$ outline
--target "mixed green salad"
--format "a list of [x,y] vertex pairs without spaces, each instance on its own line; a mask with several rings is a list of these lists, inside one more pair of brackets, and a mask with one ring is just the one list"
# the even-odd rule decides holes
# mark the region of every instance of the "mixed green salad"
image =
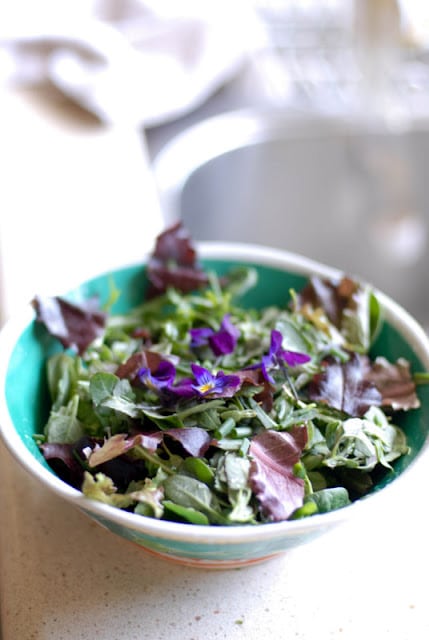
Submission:
[[145,301],[124,315],[113,314],[93,300],[78,305],[59,297],[33,299],[38,319],[64,347],[47,361],[47,380],[52,404],[44,432],[36,436],[42,454],[59,476],[90,498],[144,516],[203,525],[259,524],[307,517],[340,508],[369,492],[383,473],[392,473],[392,461],[408,453],[406,434],[394,423],[397,412],[415,409],[420,405],[409,363],[404,358],[392,363],[381,357],[370,359],[369,350],[382,319],[377,299],[370,288],[344,276],[335,281],[312,277],[301,291],[292,290],[282,306],[259,309],[240,307],[240,297],[258,280],[255,270],[239,267],[222,276],[203,270],[186,230],[178,223],[159,235],[145,272],[149,285]]

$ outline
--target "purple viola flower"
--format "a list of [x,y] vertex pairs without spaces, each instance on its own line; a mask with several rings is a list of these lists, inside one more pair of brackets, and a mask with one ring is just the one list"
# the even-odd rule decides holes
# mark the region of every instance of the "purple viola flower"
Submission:
[[169,360],[162,360],[156,370],[153,372],[147,367],[141,368],[138,373],[138,377],[145,386],[153,391],[160,392],[170,387],[174,381],[176,370],[174,365]]
[[191,338],[191,342],[190,344],[191,348],[196,348],[206,346],[208,343],[209,339],[214,333],[213,329],[206,327],[199,328],[194,328],[189,330]]
[[191,367],[196,383],[192,386],[198,394],[203,396],[210,395],[214,395],[226,397],[233,395],[240,385],[240,380],[239,376],[226,374],[222,371],[218,371],[215,375],[208,370],[201,366],[196,364],[192,364]]
[[181,380],[178,384],[171,388],[174,393],[182,397],[192,397],[196,396],[203,397],[232,397],[240,386],[241,382],[240,376],[225,374],[222,370],[214,374],[207,369],[194,363],[190,366],[194,377]]
[[213,334],[209,339],[209,343],[213,351],[216,356],[224,355],[234,352],[240,334],[240,330],[230,321],[230,314],[226,314],[223,319],[219,331]]
[[285,364],[290,367],[295,367],[305,363],[312,359],[306,354],[289,350],[282,349],[282,342],[283,338],[281,333],[277,330],[272,330],[271,335],[270,347],[268,354],[262,357],[261,366],[262,374],[267,381],[274,385],[276,383],[271,375],[270,376],[269,370],[277,368],[284,369]]
[[230,319],[230,314],[226,314],[221,323],[219,331],[215,331],[209,327],[195,328],[190,330],[191,340],[191,348],[196,348],[209,345],[215,355],[218,356],[225,355],[233,352],[236,346],[240,333],[239,329],[233,325]]

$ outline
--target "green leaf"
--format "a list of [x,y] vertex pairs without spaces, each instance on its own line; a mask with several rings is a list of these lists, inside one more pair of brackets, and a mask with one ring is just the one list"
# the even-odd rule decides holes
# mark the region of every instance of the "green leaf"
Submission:
[[295,520],[300,519],[311,516],[318,513],[317,505],[313,501],[309,501],[304,503],[301,507],[297,508],[289,518],[291,520]]
[[357,468],[363,471],[371,471],[378,464],[391,468],[390,462],[408,452],[405,435],[399,427],[390,423],[381,409],[377,407],[370,407],[362,418],[350,418],[338,423],[332,422],[328,425],[325,433],[326,437],[326,442],[331,451],[330,455],[324,459],[324,464],[330,468],[341,467]]
[[249,487],[238,490],[229,490],[228,495],[229,499],[233,507],[228,516],[228,520],[231,522],[240,523],[254,523],[256,522],[253,510],[249,503],[252,497],[252,492]]
[[125,415],[131,418],[138,418],[141,414],[141,412],[136,404],[124,397],[117,396],[115,395],[110,398],[103,401],[102,406],[104,407]]
[[52,402],[52,407],[54,411],[67,404],[75,391],[77,382],[76,359],[65,353],[61,352],[50,357],[47,363],[47,376],[48,386]]
[[244,267],[237,267],[231,270],[228,275],[228,280],[227,289],[231,296],[235,298],[243,296],[246,292],[257,284],[258,276],[256,269],[242,266]]
[[166,498],[179,505],[199,511],[203,513],[209,518],[210,522],[219,523],[225,520],[220,511],[219,505],[215,496],[208,486],[195,478],[178,473],[178,474],[169,476],[164,483],[164,490]]
[[384,313],[382,309],[381,305],[376,295],[371,291],[370,294],[369,304],[370,324],[370,343],[373,344],[379,334],[384,321]]
[[282,334],[283,338],[282,347],[286,349],[298,352],[306,353],[308,349],[308,343],[304,340],[302,332],[300,332],[291,320],[287,321],[284,317],[275,323],[275,328]]
[[126,379],[120,379],[112,373],[97,372],[91,377],[89,385],[89,393],[96,410],[97,416],[105,420],[109,418],[109,412],[113,412],[119,420],[113,418],[113,422],[123,421],[124,416],[135,419],[141,415],[141,411],[134,401],[134,393],[131,387],[130,382]]
[[84,435],[84,429],[82,423],[77,419],[77,415],[79,402],[79,397],[75,394],[66,406],[61,407],[56,411],[52,410],[45,428],[45,433],[47,442],[54,443],[72,444]]
[[308,501],[312,502],[316,505],[318,513],[326,513],[341,508],[350,504],[350,500],[349,495],[346,489],[342,487],[331,488],[323,489],[314,493],[308,497]]
[[271,429],[277,429],[278,425],[264,410],[259,403],[254,400],[254,398],[249,398],[249,402],[250,406],[255,412],[255,416],[260,422],[264,428],[268,430]]
[[149,510],[152,516],[159,519],[163,516],[163,506],[162,504],[163,492],[152,479],[146,478],[142,483],[130,483],[127,493],[133,500],[139,502],[135,510],[143,515],[143,511],[145,511],[144,515],[148,515],[147,510]]
[[238,490],[246,489],[248,485],[250,462],[248,458],[244,458],[233,453],[227,453],[224,457],[224,468],[225,478],[229,489]]
[[95,500],[114,506],[121,508],[126,508],[132,504],[133,500],[131,496],[124,494],[117,493],[116,488],[111,478],[100,472],[93,476],[85,470],[84,475],[84,481],[82,487],[82,491],[85,496],[91,499]]
[[105,401],[111,398],[113,395],[115,387],[119,379],[114,374],[108,373],[100,372],[93,375],[90,380],[90,385],[89,389],[92,400],[96,406],[100,405]]
[[203,525],[209,525],[210,522],[207,516],[203,513],[193,508],[183,506],[175,503],[170,500],[165,500],[163,503],[165,510],[168,511],[176,516],[181,520],[192,524]]
[[109,286],[109,295],[106,301],[103,306],[103,309],[107,314],[113,306],[117,301],[120,298],[121,292],[117,287],[115,283],[114,279],[111,275],[108,282]]
[[249,478],[250,460],[239,455],[233,452],[228,452],[218,457],[216,468],[216,488],[221,492],[225,493],[231,506],[231,509],[227,519],[231,522],[250,523],[255,521],[255,516],[252,508],[249,503],[252,497],[252,492],[249,486]]
[[104,432],[103,427],[97,414],[89,397],[82,398],[81,395],[79,402],[77,417],[80,422],[84,425],[85,433],[88,435],[96,437],[104,437]]
[[183,465],[183,469],[187,472],[191,474],[198,480],[208,485],[212,485],[214,478],[214,471],[205,461],[200,458],[194,457],[185,458]]

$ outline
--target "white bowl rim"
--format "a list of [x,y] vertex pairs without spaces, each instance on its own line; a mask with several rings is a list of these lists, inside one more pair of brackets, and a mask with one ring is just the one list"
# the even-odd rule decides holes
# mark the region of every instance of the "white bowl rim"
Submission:
[[[158,539],[209,545],[243,545],[259,541],[266,542],[295,537],[323,530],[359,514],[368,503],[375,506],[380,498],[388,492],[393,491],[421,457],[429,451],[429,442],[427,438],[422,449],[404,472],[380,491],[373,493],[341,509],[299,520],[254,525],[206,526],[160,520],[131,513],[87,498],[79,491],[70,486],[36,461],[15,430],[7,408],[4,385],[10,356],[17,340],[25,328],[34,317],[33,307],[29,303],[5,323],[0,333],[0,385],[0,436],[11,454],[26,471],[36,478],[47,488],[63,499],[97,518]],[[304,275],[314,274],[326,277],[337,277],[343,272],[300,255],[283,250],[273,249],[255,244],[220,242],[196,242],[197,253],[202,259],[237,260],[288,270]],[[416,320],[405,310],[388,296],[377,290],[377,294],[389,323],[396,328],[415,351],[423,365],[429,372],[429,338]],[[146,261],[143,257],[142,262],[118,266],[120,268],[144,266]],[[106,274],[98,272],[88,276],[87,280]]]

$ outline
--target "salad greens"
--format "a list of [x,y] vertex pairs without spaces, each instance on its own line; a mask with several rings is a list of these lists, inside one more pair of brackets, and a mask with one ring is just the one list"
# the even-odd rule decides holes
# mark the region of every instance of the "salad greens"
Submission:
[[203,271],[187,233],[179,223],[159,236],[145,273],[150,285],[147,299],[123,316],[100,310],[93,300],[79,306],[58,298],[34,298],[38,319],[65,347],[47,361],[47,379],[52,404],[44,432],[36,437],[44,457],[61,478],[91,498],[144,516],[204,525],[256,524],[300,518],[341,508],[370,490],[379,471],[392,472],[392,461],[408,452],[406,436],[394,421],[395,412],[419,407],[419,402],[408,362],[402,359],[392,363],[381,357],[370,360],[369,349],[382,319],[376,298],[369,288],[344,276],[337,281],[312,277],[302,291],[293,291],[283,306],[256,309],[239,306],[240,295],[256,284],[256,271],[239,267],[222,277]]

